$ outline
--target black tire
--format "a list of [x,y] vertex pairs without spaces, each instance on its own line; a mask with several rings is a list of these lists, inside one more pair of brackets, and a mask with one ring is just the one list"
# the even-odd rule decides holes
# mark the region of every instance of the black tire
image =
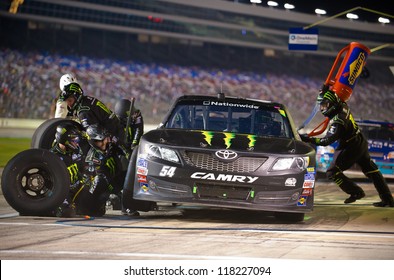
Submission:
[[8,162],[3,171],[1,181],[1,186],[4,197],[10,206],[23,215],[31,215],[35,216],[46,215],[59,206],[60,206],[69,193],[70,183],[70,176],[65,164],[59,157],[47,150],[43,149],[29,149],[19,153]]
[[301,222],[304,220],[305,214],[303,213],[292,213],[280,212],[276,212],[275,215],[276,218],[281,221],[288,222],[292,223]]
[[82,126],[79,123],[69,119],[59,118],[52,118],[54,119],[49,119],[42,123],[35,131],[32,137],[31,146],[31,148],[34,148],[49,149],[51,148],[55,139],[55,136],[56,128],[59,124],[66,123],[72,123],[76,125],[82,130]]
[[137,200],[133,198],[135,175],[136,160],[138,150],[137,146],[133,151],[130,159],[126,176],[123,187],[122,196],[122,208],[125,209],[135,210],[147,212],[151,210],[156,206],[156,202]]

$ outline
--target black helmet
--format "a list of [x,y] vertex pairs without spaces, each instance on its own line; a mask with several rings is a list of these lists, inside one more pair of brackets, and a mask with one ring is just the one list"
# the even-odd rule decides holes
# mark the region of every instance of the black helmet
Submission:
[[131,103],[131,101],[127,99],[120,99],[115,105],[114,111],[116,115],[120,118],[126,118],[130,109]]
[[88,139],[88,142],[92,145],[96,146],[95,143],[95,141],[103,141],[107,136],[108,138],[109,134],[105,128],[97,124],[92,124],[94,125],[90,125],[86,130],[86,134]]
[[320,105],[320,110],[323,115],[331,119],[336,115],[339,113],[343,106],[342,107],[342,102],[336,94],[336,93],[330,90],[328,90],[328,91],[320,93],[317,98],[317,101]]
[[65,86],[63,91],[60,93],[59,100],[64,101],[68,99],[69,97],[73,96],[75,99],[75,101],[73,105],[68,109],[72,111],[73,111],[81,101],[83,95],[83,91],[80,85],[79,84],[74,82],[75,83],[71,83]]
[[64,145],[68,148],[73,149],[71,150],[76,150],[79,148],[79,144],[81,137],[81,133],[79,129],[73,124],[69,123],[65,123],[63,124],[59,124],[56,129],[55,138],[56,142]]

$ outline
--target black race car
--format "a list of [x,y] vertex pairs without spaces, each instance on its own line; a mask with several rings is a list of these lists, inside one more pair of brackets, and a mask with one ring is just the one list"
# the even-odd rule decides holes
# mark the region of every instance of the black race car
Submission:
[[137,149],[133,150],[123,191],[123,198],[126,204],[130,203],[131,208],[136,201],[164,202],[271,211],[280,218],[295,221],[302,221],[305,213],[312,210],[314,198],[315,168],[315,149],[301,141],[288,111],[284,105],[279,103],[229,97],[220,94],[216,96],[183,96],[177,99],[159,127],[144,134]]
[[[301,141],[291,117],[285,106],[279,103],[256,100],[227,97],[220,93],[218,96],[185,96],[178,98],[158,128],[144,134],[138,147],[134,149],[128,165],[123,191],[123,204],[130,209],[149,211],[154,208],[158,202],[168,202],[177,204],[193,204],[220,207],[269,211],[279,218],[293,222],[302,221],[305,213],[313,209],[315,174],[315,149]],[[7,163],[2,173],[2,189],[4,197],[13,208],[23,215],[45,215],[52,209],[61,204],[68,194],[70,183],[70,177],[64,163],[55,155],[48,151],[53,142],[57,125],[66,122],[75,122],[68,119],[49,119],[38,127],[32,138],[32,148],[18,154]]]

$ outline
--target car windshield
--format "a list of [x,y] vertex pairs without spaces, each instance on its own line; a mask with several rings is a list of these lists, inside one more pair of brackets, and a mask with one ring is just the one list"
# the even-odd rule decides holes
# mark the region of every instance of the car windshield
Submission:
[[201,101],[199,102],[179,103],[173,110],[168,120],[165,125],[166,128],[172,128],[192,130],[225,131],[246,134],[254,134],[260,136],[275,137],[292,138],[292,133],[290,127],[289,121],[284,110],[278,107],[268,106],[262,106],[249,104],[224,102],[214,106],[214,102]]

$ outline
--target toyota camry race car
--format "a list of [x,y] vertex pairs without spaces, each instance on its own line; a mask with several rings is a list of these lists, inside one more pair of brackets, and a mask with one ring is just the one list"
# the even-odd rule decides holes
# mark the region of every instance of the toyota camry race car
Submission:
[[203,205],[232,208],[260,210],[274,212],[277,217],[293,221],[303,221],[305,213],[313,209],[315,174],[315,150],[301,141],[289,113],[284,105],[277,103],[229,97],[220,94],[216,97],[210,96],[183,96],[178,98],[158,128],[150,131],[142,136],[139,147],[133,151],[123,191],[123,198],[126,204],[129,197],[141,201],[166,202]]
[[[301,141],[288,110],[283,104],[265,101],[227,97],[220,93],[218,96],[183,96],[177,99],[158,128],[145,133],[141,138],[139,146],[133,150],[127,169],[122,198],[124,207],[136,210],[150,211],[160,202],[179,204],[255,210],[270,212],[280,219],[293,222],[303,221],[305,213],[313,210],[315,175],[315,149]],[[23,215],[43,215],[61,203],[69,193],[70,177],[64,164],[57,156],[48,151],[53,142],[56,128],[61,123],[74,121],[67,119],[49,119],[38,127],[32,138],[32,148],[18,154],[7,163],[2,175],[2,191],[8,203]]]

